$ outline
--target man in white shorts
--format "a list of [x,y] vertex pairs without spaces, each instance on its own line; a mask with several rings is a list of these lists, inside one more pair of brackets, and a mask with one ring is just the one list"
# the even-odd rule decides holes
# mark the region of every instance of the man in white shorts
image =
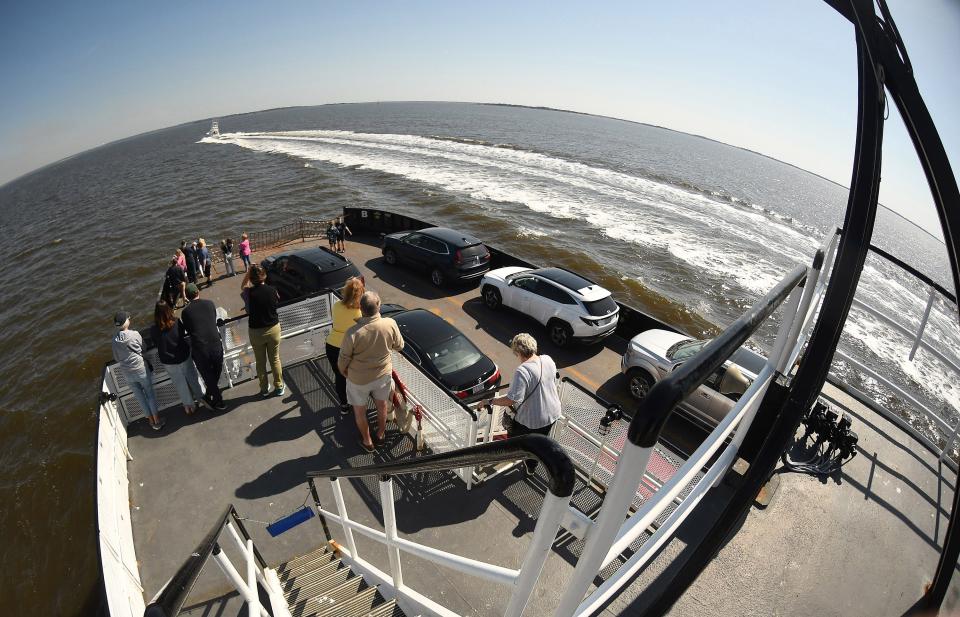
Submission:
[[378,416],[377,443],[382,442],[386,428],[387,401],[390,393],[392,368],[391,351],[398,351],[404,347],[404,340],[394,319],[380,317],[380,297],[376,292],[367,291],[360,298],[361,318],[344,335],[337,367],[346,379],[346,391],[348,403],[353,407],[356,423],[361,436],[359,444],[367,452],[374,452],[374,441],[371,437],[366,415],[368,398],[373,396]]

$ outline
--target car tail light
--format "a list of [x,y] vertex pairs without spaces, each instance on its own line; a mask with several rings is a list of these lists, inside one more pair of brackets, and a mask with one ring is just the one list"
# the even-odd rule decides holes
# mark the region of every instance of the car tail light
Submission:
[[458,265],[462,263],[462,254],[460,250],[456,250],[454,262]]
[[454,394],[458,397],[457,398],[463,399],[467,398],[467,397],[469,393],[467,390],[462,390],[464,391],[459,391]]
[[596,326],[597,322],[594,320],[589,319],[581,316],[580,319],[586,324],[590,326]]
[[491,377],[486,380],[488,383],[496,381],[500,376],[500,372],[498,368],[495,368],[495,372],[494,373]]

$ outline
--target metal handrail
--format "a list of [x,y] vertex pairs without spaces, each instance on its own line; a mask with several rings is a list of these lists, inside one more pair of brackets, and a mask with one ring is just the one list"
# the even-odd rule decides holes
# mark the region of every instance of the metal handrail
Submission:
[[674,408],[695,390],[736,351],[783,302],[794,288],[802,284],[807,277],[807,266],[799,265],[790,272],[769,292],[719,335],[708,343],[694,356],[666,378],[656,383],[639,405],[629,425],[627,440],[641,447],[649,448],[655,445],[664,426]]
[[373,476],[384,477],[428,471],[447,470],[481,464],[524,459],[535,459],[541,463],[547,473],[549,490],[558,497],[567,497],[572,494],[575,480],[575,472],[573,463],[563,448],[552,439],[541,435],[525,435],[413,459],[413,460],[354,468],[307,472],[307,478],[324,478],[331,479]]
[[[229,523],[234,522],[245,540],[249,542],[251,538],[234,506],[230,503],[218,518],[216,522],[158,595],[145,609],[143,617],[175,617],[180,611],[209,557],[217,549],[220,535]],[[253,545],[253,553],[259,567],[263,569],[268,566],[257,548]]]

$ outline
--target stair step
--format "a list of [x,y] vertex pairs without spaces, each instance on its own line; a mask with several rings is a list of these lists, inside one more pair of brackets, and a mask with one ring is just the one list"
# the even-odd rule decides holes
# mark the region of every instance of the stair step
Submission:
[[312,561],[318,556],[332,553],[324,544],[316,549],[310,552],[291,559],[277,567],[278,571],[282,569],[290,569],[306,562]]
[[330,573],[325,577],[302,586],[295,588],[288,592],[283,593],[289,603],[294,603],[307,600],[324,594],[335,587],[344,583],[353,574],[349,568],[341,568]]
[[295,566],[291,567],[282,566],[277,569],[278,577],[283,581],[296,577],[319,567],[336,559],[335,555],[331,551],[326,553],[315,555],[310,561],[302,561]]
[[315,569],[303,572],[305,573],[292,576],[281,581],[281,585],[285,593],[312,583],[327,576],[331,573],[339,569],[341,565],[341,559],[336,560],[323,564]]
[[336,603],[314,614],[313,617],[362,617],[368,615],[375,606],[382,601],[382,596],[379,595],[376,587],[370,587],[351,597],[342,601]]
[[373,587],[364,590],[365,582],[361,576],[353,576],[319,593],[301,594],[296,602],[290,604],[291,613],[303,615],[312,615],[315,611],[324,612],[329,608],[336,608],[339,604],[371,589],[375,591]]
[[376,607],[369,613],[367,617],[405,617],[405,615],[398,605],[397,605],[395,600],[390,600]]

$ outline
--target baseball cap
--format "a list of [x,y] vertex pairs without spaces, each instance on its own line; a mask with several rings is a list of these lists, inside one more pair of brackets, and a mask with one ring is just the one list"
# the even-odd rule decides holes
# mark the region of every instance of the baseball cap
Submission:
[[185,288],[186,295],[189,297],[196,297],[199,293],[199,289],[195,283],[188,283]]
[[130,317],[129,313],[125,311],[118,311],[114,316],[114,325],[118,327],[123,326]]

